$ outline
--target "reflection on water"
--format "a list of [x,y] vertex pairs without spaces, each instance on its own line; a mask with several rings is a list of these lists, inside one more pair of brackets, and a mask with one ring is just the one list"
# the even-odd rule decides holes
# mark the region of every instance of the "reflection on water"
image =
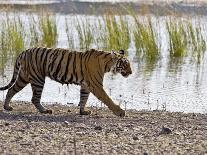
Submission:
[[[141,58],[136,56],[136,50],[133,42],[132,42],[128,51],[130,60],[131,60],[133,70],[133,74],[127,78],[125,78],[120,75],[112,75],[109,73],[105,76],[104,83],[105,90],[114,100],[124,108],[142,110],[161,110],[174,111],[195,112],[206,113],[207,109],[207,104],[205,104],[207,100],[207,95],[206,91],[207,85],[207,79],[205,79],[207,72],[205,56],[204,57],[204,62],[200,64],[194,64],[186,56],[181,59],[176,59],[170,58],[167,46],[168,46],[166,33],[166,29],[160,26],[159,32],[161,35],[160,39],[162,43],[161,50],[161,58],[155,64],[153,61],[153,67],[149,65],[149,66],[140,60]],[[47,78],[41,101],[43,102],[52,103],[56,102],[64,104],[71,103],[78,104],[79,100],[79,86],[71,85],[68,86],[57,83]],[[65,16],[60,15],[58,21],[58,28],[59,32],[58,47],[62,47],[67,48],[68,45],[67,40],[67,36],[65,32]],[[9,60],[7,66],[4,70],[5,71],[0,77],[0,86],[7,84],[11,79],[13,68]],[[30,86],[28,85],[12,99],[14,100],[29,101],[31,100],[32,92]],[[90,106],[101,105],[100,101],[91,94],[88,102]],[[0,93],[0,101],[5,98],[6,91]],[[71,19],[75,17],[67,15],[67,19]],[[89,18],[95,19],[94,15]],[[202,18],[203,22],[205,22],[205,18]],[[161,21],[159,25],[164,25]]]

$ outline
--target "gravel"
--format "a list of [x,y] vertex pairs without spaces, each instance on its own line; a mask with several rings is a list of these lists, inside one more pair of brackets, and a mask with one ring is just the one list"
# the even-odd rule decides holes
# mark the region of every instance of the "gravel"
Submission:
[[12,103],[15,111],[9,112],[4,112],[1,105],[0,112],[0,154],[72,154],[70,155],[79,154],[148,154],[207,154],[207,115],[203,114],[183,113],[175,113],[159,111],[144,111],[128,110],[125,118],[120,118],[113,115],[112,112],[107,109],[101,109],[93,108],[91,109],[93,113],[89,116],[80,116],[78,107],[65,105],[65,106],[56,104],[46,106],[53,110],[53,114],[39,114],[31,103]]

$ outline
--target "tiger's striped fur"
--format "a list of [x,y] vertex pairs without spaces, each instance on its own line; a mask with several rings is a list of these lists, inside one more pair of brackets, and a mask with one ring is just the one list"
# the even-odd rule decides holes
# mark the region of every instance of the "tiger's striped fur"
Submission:
[[4,102],[4,109],[10,111],[13,109],[9,104],[10,100],[15,94],[21,90],[30,82],[33,91],[32,102],[38,110],[42,113],[52,113],[52,111],[44,107],[40,102],[41,97],[43,88],[45,83],[45,78],[47,77],[58,82],[62,84],[76,84],[81,86],[80,93],[80,114],[84,115],[86,114],[90,114],[90,111],[85,111],[85,106],[90,92],[94,94],[97,98],[107,105],[114,113],[116,115],[120,116],[124,116],[125,112],[117,105],[116,105],[106,93],[103,88],[103,81],[104,73],[111,71],[120,73],[126,77],[132,73],[129,61],[125,58],[123,54],[124,50],[120,50],[121,54],[118,54],[114,52],[111,53],[102,51],[98,51],[93,49],[82,52],[70,51],[66,49],[58,48],[47,48],[39,47],[29,49],[23,52],[18,56],[14,69],[13,76],[11,82],[7,86],[0,88],[0,90],[4,90],[9,89],[7,93],[6,98]]

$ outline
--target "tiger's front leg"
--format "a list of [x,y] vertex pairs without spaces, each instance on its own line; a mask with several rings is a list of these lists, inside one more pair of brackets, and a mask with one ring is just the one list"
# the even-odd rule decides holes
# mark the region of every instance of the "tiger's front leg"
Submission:
[[89,86],[89,90],[100,100],[106,105],[107,105],[110,110],[117,116],[123,117],[125,116],[125,112],[124,110],[119,107],[121,106],[116,105],[109,96],[108,96],[103,88],[104,87],[101,87]]
[[85,109],[85,106],[89,96],[90,92],[86,86],[85,85],[81,85],[80,94],[80,100],[79,104],[80,108],[80,115],[90,115],[91,113],[91,111]]

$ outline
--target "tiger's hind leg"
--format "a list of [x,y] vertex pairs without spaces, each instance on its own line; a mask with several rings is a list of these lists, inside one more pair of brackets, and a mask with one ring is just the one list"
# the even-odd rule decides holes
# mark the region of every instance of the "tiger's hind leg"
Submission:
[[80,95],[80,100],[79,104],[80,108],[80,115],[90,115],[91,113],[91,111],[85,109],[85,106],[89,96],[90,92],[86,86],[82,85],[81,84]]
[[8,91],[6,97],[5,101],[4,102],[4,109],[8,111],[12,111],[13,109],[9,104],[13,96],[20,91],[28,84],[27,80],[23,78],[21,74],[20,74],[15,83]]
[[47,113],[52,114],[52,110],[48,109],[45,108],[40,102],[41,97],[44,85],[44,83],[42,84],[38,83],[38,85],[32,83],[31,85],[33,93],[32,99],[32,103],[33,103],[40,113],[45,113],[45,114]]

